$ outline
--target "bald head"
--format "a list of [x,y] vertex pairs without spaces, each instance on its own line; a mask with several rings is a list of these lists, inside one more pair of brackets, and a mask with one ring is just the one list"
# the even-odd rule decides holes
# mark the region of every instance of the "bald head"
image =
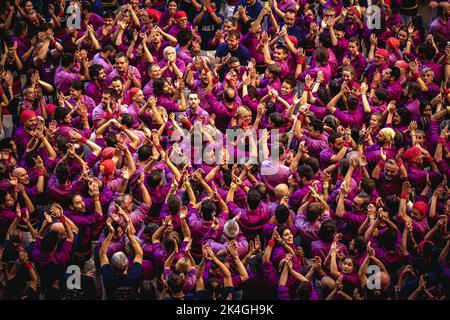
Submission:
[[274,190],[274,193],[277,200],[281,200],[284,196],[288,196],[289,194],[289,187],[285,184],[280,184],[276,186]]
[[57,223],[53,223],[50,227],[50,231],[55,232],[56,232],[60,235],[64,233],[65,231],[64,225],[60,222],[55,222]]
[[29,177],[27,173],[27,170],[21,167],[18,167],[13,170],[13,174],[18,180],[18,182],[24,185],[27,185],[29,182]]

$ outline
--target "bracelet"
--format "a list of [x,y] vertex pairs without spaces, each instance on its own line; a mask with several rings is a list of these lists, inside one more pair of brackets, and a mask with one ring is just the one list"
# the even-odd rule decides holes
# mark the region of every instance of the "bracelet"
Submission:
[[275,245],[275,243],[274,239],[270,239],[268,242],[268,244],[272,249]]
[[188,120],[185,122],[184,121],[184,125],[188,128],[186,129],[190,129],[192,127],[192,123]]
[[286,242],[283,240],[281,240],[280,243],[282,246],[286,245]]
[[237,184],[233,183],[231,183],[230,187],[231,189],[235,189],[239,186]]
[[361,137],[358,139],[358,145],[364,145],[365,139]]
[[45,172],[43,170],[39,170],[37,173],[39,177],[44,176],[45,176]]
[[87,138],[86,137],[82,137],[78,140],[82,143],[85,144],[87,142]]
[[409,194],[405,192],[402,192],[401,195],[401,199],[403,199],[408,200],[409,198]]

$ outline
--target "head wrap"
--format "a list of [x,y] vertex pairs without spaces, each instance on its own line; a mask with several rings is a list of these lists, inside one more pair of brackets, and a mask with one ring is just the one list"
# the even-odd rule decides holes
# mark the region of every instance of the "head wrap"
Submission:
[[298,41],[296,37],[292,35],[289,35],[288,37],[289,39],[296,48],[298,44]]
[[399,67],[397,68],[405,69],[409,68],[409,66],[407,62],[403,60],[398,60],[395,62],[395,66]]
[[381,133],[385,136],[386,140],[390,141],[390,142],[394,140],[395,136],[395,131],[391,128],[384,128],[380,130],[380,134]]
[[113,157],[115,152],[115,148],[111,147],[108,147],[102,150],[100,155],[102,160],[106,160],[114,158]]
[[418,147],[412,147],[408,149],[402,154],[403,158],[407,161],[410,161],[421,154],[421,149]]
[[112,160],[108,159],[103,161],[99,165],[104,167],[104,172],[103,172],[105,177],[109,176],[113,174],[115,169],[115,164]]
[[154,23],[158,24],[160,20],[161,14],[161,12],[155,9],[150,8],[146,10],[146,11],[150,18],[152,18]]
[[55,111],[57,107],[55,104],[48,104],[47,103],[46,108],[47,115],[52,117],[53,116]]
[[375,53],[375,54],[383,56],[386,60],[389,60],[389,54],[387,50],[383,49],[377,49]]
[[427,214],[428,210],[428,204],[422,201],[418,201],[416,202],[415,202],[412,208],[412,209],[416,209],[422,216],[425,216]]
[[184,11],[177,11],[174,16],[175,19],[177,20],[182,18],[186,18],[187,16],[186,12]]
[[393,37],[389,37],[391,38],[388,38],[386,42],[389,48],[390,47],[396,49],[398,49],[400,45],[400,43],[398,39]]
[[33,118],[34,117],[36,117],[36,114],[34,110],[26,110],[24,111],[23,111],[20,117],[22,122],[28,121],[29,120]]
[[131,100],[134,96],[135,95],[139,92],[140,89],[136,87],[131,88],[128,92]]

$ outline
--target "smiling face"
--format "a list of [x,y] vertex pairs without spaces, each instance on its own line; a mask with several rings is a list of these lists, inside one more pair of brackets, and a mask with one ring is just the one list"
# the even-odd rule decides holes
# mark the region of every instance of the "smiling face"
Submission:
[[172,61],[176,60],[176,52],[174,48],[170,48],[168,49],[167,50],[165,54],[164,57],[167,61]]
[[396,164],[388,163],[387,162],[384,169],[385,179],[389,181],[391,180],[398,175],[399,169],[397,165]]
[[406,44],[406,41],[408,37],[408,34],[406,30],[400,30],[398,33],[397,38],[399,41],[401,45]]
[[174,15],[177,10],[177,3],[174,1],[170,1],[168,5],[168,11],[170,15]]
[[85,203],[83,199],[80,195],[78,195],[73,198],[72,204],[71,206],[73,210],[81,213],[85,213],[86,212],[86,208]]
[[76,99],[74,100],[79,100],[82,96],[82,92],[79,90],[77,90],[72,87],[70,87],[69,92],[72,98]]
[[350,53],[352,56],[356,56],[358,53],[358,46],[356,42],[349,42],[348,45],[348,49]]
[[226,39],[229,48],[232,50],[236,50],[238,48],[239,44],[239,38],[238,40],[235,36],[234,36],[227,37],[227,41]]
[[161,67],[160,69],[159,65],[153,64],[155,65],[152,65],[150,72],[150,76],[152,79],[156,79],[161,77]]
[[347,258],[342,262],[341,268],[342,272],[348,274],[353,272],[355,266],[352,260],[353,259]]
[[283,82],[281,86],[281,95],[285,96],[291,93],[292,93],[293,89],[293,88],[289,83],[285,82]]
[[281,235],[283,240],[288,244],[292,244],[294,242],[293,240],[294,238],[291,230],[289,229],[285,229]]

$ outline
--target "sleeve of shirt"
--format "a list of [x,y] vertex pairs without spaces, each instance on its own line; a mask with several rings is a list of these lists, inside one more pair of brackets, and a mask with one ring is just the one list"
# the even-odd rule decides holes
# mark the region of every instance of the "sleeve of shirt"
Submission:
[[288,287],[284,286],[278,286],[277,293],[278,299],[281,300],[290,300],[289,290]]
[[145,219],[150,209],[145,203],[143,203],[138,207],[137,207],[135,211],[132,212],[129,216],[133,225],[135,228],[139,227],[139,224],[143,222]]
[[264,279],[267,285],[269,286],[276,287],[279,281],[278,276],[272,262],[270,261],[266,262],[263,262],[263,267]]
[[74,242],[68,241],[66,240],[63,244],[60,250],[54,254],[54,259],[57,264],[64,264],[68,262],[70,257],[70,253],[72,249],[73,243]]
[[206,100],[210,106],[212,113],[214,113],[219,116],[222,115],[226,114],[226,108],[223,104],[219,102],[216,96],[211,93],[209,93],[204,96]]
[[85,216],[77,215],[70,216],[70,220],[79,228],[84,228],[91,225],[99,222],[102,221],[102,215],[96,212],[93,213]]
[[226,203],[229,209],[231,218],[232,217],[234,217],[241,211],[245,211],[240,208],[233,202],[230,201]]

